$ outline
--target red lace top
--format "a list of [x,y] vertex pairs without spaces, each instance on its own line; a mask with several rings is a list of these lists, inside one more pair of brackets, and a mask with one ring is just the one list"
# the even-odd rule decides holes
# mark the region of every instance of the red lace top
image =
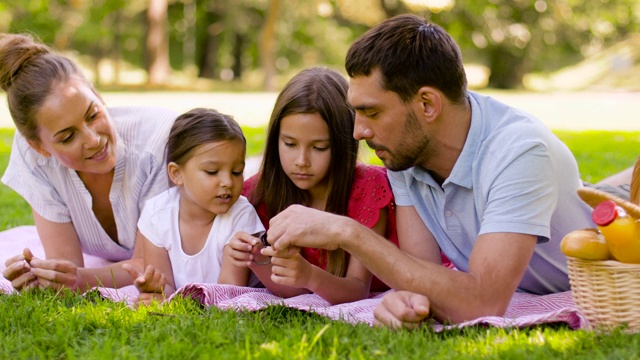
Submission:
[[[378,222],[380,211],[386,208],[387,212],[387,223],[385,237],[398,247],[395,216],[395,205],[392,191],[389,184],[385,168],[380,166],[368,165],[358,163],[348,206],[348,216],[371,229]],[[302,248],[302,256],[312,264],[320,267],[326,270],[326,264],[323,260],[321,250],[310,248]],[[259,175],[258,173],[245,181],[242,194],[250,199],[250,195],[257,185]],[[266,206],[263,202],[254,206],[264,226],[268,229],[269,220],[267,217]],[[375,292],[385,291],[390,288],[374,276],[371,286],[370,291]]]

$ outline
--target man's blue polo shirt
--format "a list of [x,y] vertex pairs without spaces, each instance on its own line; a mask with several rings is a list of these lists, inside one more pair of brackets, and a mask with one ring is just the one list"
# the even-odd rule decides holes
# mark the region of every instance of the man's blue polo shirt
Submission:
[[508,232],[535,235],[539,239],[535,252],[519,285],[519,290],[537,294],[545,294],[569,290],[566,260],[559,247],[560,240],[570,231],[594,226],[591,220],[591,208],[581,201],[576,192],[581,185],[576,161],[569,149],[541,122],[531,115],[485,96],[469,92],[472,113],[471,126],[463,149],[450,175],[441,186],[420,166],[397,172],[388,171],[397,206],[413,206],[436,239],[441,249],[459,270],[468,271],[469,257],[478,236],[485,233]]

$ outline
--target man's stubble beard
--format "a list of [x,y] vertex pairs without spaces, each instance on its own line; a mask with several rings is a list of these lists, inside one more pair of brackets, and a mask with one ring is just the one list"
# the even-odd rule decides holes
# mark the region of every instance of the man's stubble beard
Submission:
[[418,164],[419,160],[425,155],[425,151],[428,149],[430,141],[427,135],[423,134],[423,129],[414,113],[409,109],[405,118],[404,126],[401,135],[397,148],[393,152],[388,151],[390,158],[382,163],[391,171],[402,171],[410,168]]

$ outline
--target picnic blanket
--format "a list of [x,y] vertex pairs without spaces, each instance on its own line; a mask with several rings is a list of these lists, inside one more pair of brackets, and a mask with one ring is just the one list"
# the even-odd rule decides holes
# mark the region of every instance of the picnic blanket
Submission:
[[[190,297],[206,306],[215,306],[222,309],[230,309],[238,311],[256,311],[274,305],[279,305],[315,313],[332,319],[355,323],[373,324],[373,311],[385,293],[372,293],[368,299],[333,306],[315,294],[307,294],[285,299],[273,295],[268,290],[227,285],[191,283],[177,290],[168,300],[169,301],[178,296]],[[573,329],[588,328],[588,322],[574,302],[570,291],[542,296],[522,293],[515,293],[506,312],[503,317],[488,316],[454,325],[445,325],[434,323],[429,325],[436,331],[476,325],[485,325],[499,327],[516,327],[521,328],[537,325],[555,323],[565,323]],[[43,257],[44,253],[34,226],[21,226],[0,233],[0,271],[5,268],[5,259],[21,252],[24,247],[29,247],[35,256]],[[99,293],[107,299],[133,305],[139,292],[133,285],[118,289],[98,287],[89,291]],[[107,265],[108,261],[85,254],[85,267],[97,267]],[[0,292],[8,294],[16,293],[8,280],[1,278],[0,283]]]

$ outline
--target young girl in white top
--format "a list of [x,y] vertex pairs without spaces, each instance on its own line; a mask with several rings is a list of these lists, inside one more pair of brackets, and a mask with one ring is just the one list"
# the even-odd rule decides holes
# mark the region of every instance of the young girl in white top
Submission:
[[241,194],[243,188],[246,142],[240,127],[231,117],[209,109],[195,109],[178,116],[170,132],[166,150],[168,176],[175,186],[149,200],[144,207],[138,225],[144,250],[145,272],[139,275],[132,266],[126,266],[140,292],[139,302],[148,303],[154,299],[161,300],[189,282],[217,283],[221,271],[235,271],[230,264],[228,270],[221,268],[223,249],[235,232],[240,231],[258,235],[264,232],[264,228],[252,205]]

